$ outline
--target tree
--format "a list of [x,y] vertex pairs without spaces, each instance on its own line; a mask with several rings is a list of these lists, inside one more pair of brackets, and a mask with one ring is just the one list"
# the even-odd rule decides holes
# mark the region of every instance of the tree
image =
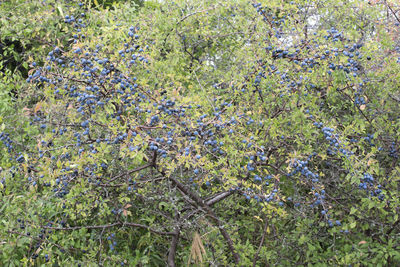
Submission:
[[24,96],[16,105],[26,115],[20,117],[18,127],[6,120],[0,137],[4,144],[2,193],[3,207],[1,261],[13,265],[55,264],[114,265],[118,264],[155,266],[193,264],[257,266],[307,264],[342,265],[399,264],[398,248],[399,167],[398,162],[398,102],[393,94],[398,82],[398,65],[396,56],[384,54],[395,45],[384,25],[377,24],[386,5],[369,7],[363,1],[345,2],[331,0],[312,4],[305,1],[269,1],[264,3],[203,0],[190,3],[182,1],[164,3],[146,2],[138,12],[129,4],[122,3],[107,11],[90,8],[89,3],[79,4],[69,3],[71,11],[63,10],[66,29],[72,36],[65,44],[54,43],[45,60],[32,64],[26,85],[19,93]]

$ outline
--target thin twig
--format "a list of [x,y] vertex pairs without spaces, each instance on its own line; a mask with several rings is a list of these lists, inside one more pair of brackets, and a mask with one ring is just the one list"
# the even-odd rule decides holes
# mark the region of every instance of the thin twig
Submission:
[[189,17],[199,13],[202,13],[207,12],[216,8],[217,7],[213,7],[208,9],[197,11],[196,11],[187,15],[183,17],[176,23],[178,25],[179,24]]

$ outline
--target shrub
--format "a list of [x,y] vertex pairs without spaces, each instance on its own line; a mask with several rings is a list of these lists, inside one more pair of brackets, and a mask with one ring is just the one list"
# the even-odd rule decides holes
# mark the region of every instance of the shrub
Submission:
[[[138,14],[130,4],[106,12],[71,3],[71,13],[65,12],[64,23],[74,39],[70,43],[52,46],[44,63],[30,70],[23,101],[29,104],[29,114],[21,119],[26,126],[12,134],[12,125],[3,126],[4,150],[10,158],[8,168],[3,171],[2,192],[4,219],[0,225],[4,242],[1,261],[16,265],[22,261],[27,265],[47,263],[97,265],[179,265],[206,262],[210,265],[355,265],[395,265],[399,263],[398,242],[398,170],[397,157],[398,101],[395,92],[399,67],[395,56],[385,54],[396,45],[387,27],[392,24],[380,25],[375,22],[389,6],[364,6],[362,1],[351,2],[326,1],[323,6],[306,4],[301,1],[257,3],[203,0],[190,3],[146,3]],[[25,138],[10,149],[10,143],[21,135]],[[352,27],[357,21],[363,21],[359,27]],[[355,14],[346,12],[351,7]]]

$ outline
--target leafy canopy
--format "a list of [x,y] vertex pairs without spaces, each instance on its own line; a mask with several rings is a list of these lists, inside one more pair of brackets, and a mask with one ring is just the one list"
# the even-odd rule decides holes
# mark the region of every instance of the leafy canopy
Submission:
[[[254,266],[275,265],[289,266],[294,265],[399,265],[399,217],[398,114],[399,98],[397,90],[399,73],[397,38],[393,33],[398,25],[394,4],[357,1],[326,0],[322,2],[296,1],[203,1],[145,2],[139,10],[132,2],[119,1],[112,6],[97,2],[49,1],[38,4],[21,3],[25,10],[37,5],[38,12],[24,18],[29,27],[36,27],[33,18],[40,14],[55,26],[46,37],[49,41],[32,44],[34,48],[25,54],[24,65],[27,73],[9,66],[2,77],[4,85],[11,86],[11,70],[19,73],[17,95],[12,102],[7,92],[0,98],[14,113],[1,115],[1,180],[0,261],[12,266],[61,265],[78,264],[86,266],[143,265],[156,266],[193,264]],[[21,47],[28,40],[20,38]]]

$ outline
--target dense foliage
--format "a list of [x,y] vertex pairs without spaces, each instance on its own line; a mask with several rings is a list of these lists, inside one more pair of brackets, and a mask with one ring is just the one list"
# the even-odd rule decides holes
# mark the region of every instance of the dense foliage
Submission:
[[389,1],[269,1],[229,0],[169,1],[33,1],[11,0],[0,4],[0,141],[0,264],[6,266],[173,266],[177,265],[212,266],[400,266],[399,237],[399,127],[400,43],[397,34],[400,23],[399,7]]

